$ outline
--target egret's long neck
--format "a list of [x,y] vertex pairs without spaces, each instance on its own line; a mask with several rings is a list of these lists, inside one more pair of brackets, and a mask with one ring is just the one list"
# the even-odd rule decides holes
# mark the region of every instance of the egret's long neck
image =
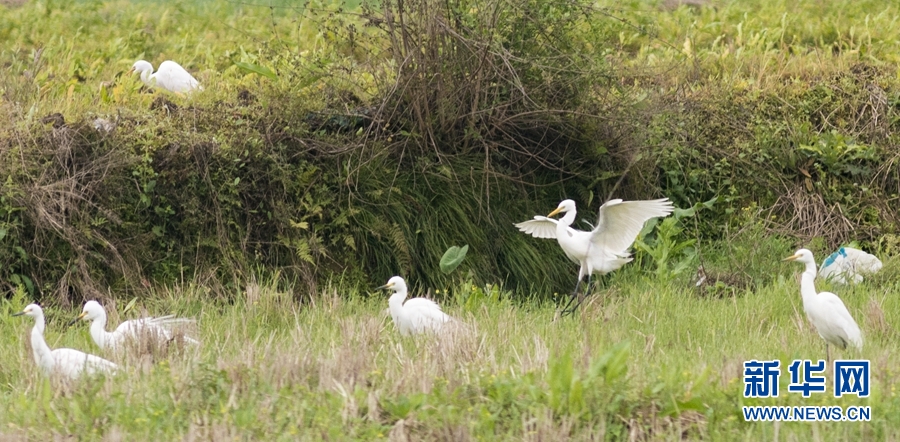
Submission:
[[112,333],[106,332],[105,327],[108,319],[104,313],[93,320],[90,326],[90,333],[93,339],[97,344],[100,347],[105,349],[111,337]]
[[51,371],[53,364],[53,357],[50,349],[45,340],[43,335],[45,327],[45,322],[43,316],[39,316],[35,318],[35,323],[31,333],[31,344],[34,358],[37,365],[47,372]]
[[806,263],[806,267],[801,276],[801,294],[804,300],[817,296],[817,294],[814,283],[817,272],[816,266],[814,262]]
[[392,294],[389,299],[389,309],[392,317],[396,318],[401,310],[404,302],[407,296],[407,289],[402,289],[404,290],[399,290]]
[[574,222],[576,217],[576,210],[572,209],[565,214],[558,222],[558,229],[560,225],[563,228],[571,226]]
[[152,75],[153,71],[152,66],[151,68],[146,70],[142,71],[140,77],[143,83],[149,86],[152,86]]

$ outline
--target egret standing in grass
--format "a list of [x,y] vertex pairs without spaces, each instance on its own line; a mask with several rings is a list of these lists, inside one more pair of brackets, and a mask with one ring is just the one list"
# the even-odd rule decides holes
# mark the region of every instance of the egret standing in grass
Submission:
[[[588,278],[586,291],[590,289],[591,275],[595,273],[601,276],[616,270],[632,260],[629,250],[647,220],[658,217],[664,217],[672,213],[674,207],[667,198],[657,200],[625,201],[618,199],[610,200],[600,207],[596,225],[592,231],[577,231],[570,226],[576,218],[576,206],[574,201],[568,199],[561,202],[547,217],[536,216],[531,220],[515,224],[518,229],[537,238],[556,238],[567,257],[580,266],[575,290],[563,309],[563,314],[573,313],[584,300],[584,293],[579,291],[584,275]],[[559,213],[566,213],[559,221],[549,218]],[[572,302],[577,298],[577,304]]]
[[389,299],[389,312],[401,335],[417,334],[427,331],[438,331],[452,319],[443,312],[438,304],[426,298],[415,298],[407,300],[407,286],[403,278],[399,276],[394,276],[384,285],[377,289],[388,289],[394,292]]
[[828,292],[817,293],[813,282],[817,273],[816,265],[812,252],[806,249],[799,249],[791,256],[784,259],[784,261],[794,261],[805,265],[805,269],[801,277],[800,289],[805,312],[819,334],[826,342],[826,357],[830,362],[830,356],[828,347],[829,343],[845,350],[848,345],[860,350],[863,346],[863,341],[859,327],[840,298],[835,294]]
[[[68,324],[72,325],[80,319],[91,321],[90,332],[92,338],[99,347],[107,351],[119,351],[124,349],[128,342],[138,342],[143,339],[149,340],[152,344],[157,345],[170,341],[174,337],[173,328],[177,326],[191,324],[195,321],[191,319],[174,317],[174,314],[161,317],[148,317],[121,322],[114,332],[106,332],[107,316],[104,307],[95,300],[85,302],[82,313]],[[195,339],[185,336],[184,341],[193,344],[199,344]]]
[[158,71],[154,74],[152,64],[144,60],[140,60],[135,62],[129,73],[138,72],[143,83],[150,87],[158,87],[174,93],[189,93],[195,90],[202,90],[202,88],[197,80],[179,64],[173,61],[168,60],[161,63]]
[[875,273],[879,271],[883,265],[881,261],[875,256],[858,249],[847,247],[841,247],[825,259],[818,271],[818,275],[822,278],[841,284],[858,284],[864,279],[864,275]]
[[66,348],[51,350],[44,339],[45,321],[42,308],[36,304],[30,304],[23,311],[15,314],[13,316],[25,315],[34,318],[35,322],[31,332],[31,346],[36,364],[48,375],[58,374],[68,379],[76,379],[84,373],[90,374],[111,374],[118,370],[118,366],[114,363],[94,355],[87,354],[77,350]]

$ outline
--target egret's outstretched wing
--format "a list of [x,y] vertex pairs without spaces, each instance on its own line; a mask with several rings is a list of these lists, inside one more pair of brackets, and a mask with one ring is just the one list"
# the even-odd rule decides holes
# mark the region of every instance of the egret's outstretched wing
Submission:
[[632,201],[624,201],[620,199],[611,200],[602,205],[599,211],[597,226],[592,232],[591,240],[592,244],[618,254],[624,253],[631,246],[647,220],[657,217],[664,217],[672,213],[674,208],[671,202],[666,198],[656,200]]
[[[173,330],[179,326],[183,326],[194,324],[195,320],[187,318],[180,318],[173,315],[167,315],[160,317],[146,317],[122,322],[116,329],[114,333],[115,339],[117,345],[127,339],[139,339],[143,337],[160,340],[170,340],[173,336]],[[192,344],[199,344],[199,342],[188,336],[184,336],[185,342]]]
[[[557,228],[558,220],[538,215],[531,220],[515,224],[518,229],[523,232],[531,235],[537,238],[550,239],[557,239]],[[570,227],[567,227],[567,230],[572,236],[576,231]]]
[[160,327],[167,330],[170,330],[175,327],[189,325],[196,323],[195,319],[177,317],[174,315],[164,315],[166,316],[154,317],[147,317],[131,320],[147,326]]

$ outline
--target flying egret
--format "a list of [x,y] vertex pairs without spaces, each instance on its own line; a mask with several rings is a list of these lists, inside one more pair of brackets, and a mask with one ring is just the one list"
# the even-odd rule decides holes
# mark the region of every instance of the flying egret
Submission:
[[29,304],[23,311],[12,315],[17,316],[25,315],[34,318],[35,322],[31,332],[31,346],[36,364],[48,375],[56,373],[68,379],[78,378],[82,373],[92,374],[111,374],[118,370],[118,366],[114,363],[94,355],[87,354],[77,350],[66,348],[51,350],[44,339],[45,322],[42,308],[36,304]]
[[151,87],[158,87],[176,93],[187,93],[197,90],[202,90],[202,88],[197,80],[179,64],[173,61],[168,60],[161,63],[157,72],[153,74],[153,68],[152,64],[144,60],[137,60],[129,72],[129,76],[132,72],[138,72],[143,83]]
[[[177,318],[172,315],[157,317],[148,317],[121,322],[114,332],[107,332],[105,328],[107,321],[107,317],[104,307],[95,300],[86,302],[80,315],[69,323],[69,326],[82,319],[91,321],[90,334],[95,343],[105,351],[122,351],[129,342],[139,342],[143,339],[148,339],[156,345],[173,339],[172,327],[189,324],[195,320],[184,318]],[[193,344],[200,344],[195,339],[185,336],[184,341]]]
[[865,274],[870,274],[878,272],[882,267],[882,262],[875,256],[858,249],[847,247],[842,247],[825,259],[818,271],[818,275],[823,278],[841,284],[857,284],[863,280]]
[[418,334],[425,331],[439,331],[443,325],[451,320],[450,316],[442,312],[440,306],[431,300],[424,298],[415,298],[407,300],[407,287],[403,278],[399,276],[394,276],[384,285],[376,289],[389,289],[394,292],[389,299],[389,308],[390,314],[401,335]]
[[799,249],[791,256],[784,259],[784,261],[795,261],[806,266],[801,278],[800,288],[805,312],[819,334],[826,342],[826,359],[830,360],[828,345],[830,343],[843,349],[850,345],[858,349],[862,348],[863,342],[860,330],[844,304],[838,296],[829,292],[817,293],[814,284],[814,280],[816,276],[816,265],[812,252],[806,249]]
[[[536,216],[531,220],[515,224],[519,230],[538,238],[556,238],[567,257],[580,266],[575,290],[563,310],[563,314],[573,313],[584,300],[584,293],[578,293],[584,275],[588,278],[587,286],[589,290],[591,275],[595,273],[601,276],[616,270],[632,260],[629,250],[647,220],[658,217],[664,217],[672,213],[674,207],[666,197],[662,199],[638,201],[626,201],[615,199],[608,201],[600,207],[596,224],[592,231],[581,231],[570,228],[576,217],[576,206],[574,201],[568,199],[559,203],[558,207],[546,216]],[[560,220],[549,218],[559,213],[566,213]],[[579,302],[571,305],[576,296]]]

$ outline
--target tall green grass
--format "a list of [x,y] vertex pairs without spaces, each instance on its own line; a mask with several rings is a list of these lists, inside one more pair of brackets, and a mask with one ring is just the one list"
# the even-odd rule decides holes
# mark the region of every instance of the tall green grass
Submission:
[[[822,438],[830,440],[895,440],[898,436],[895,340],[900,307],[890,293],[898,289],[893,277],[872,281],[852,288],[834,287],[858,321],[866,338],[863,352],[839,351],[831,355],[872,360],[872,396],[864,399],[817,394],[808,400],[786,391],[786,370],[778,399],[743,399],[742,362],[751,359],[780,359],[784,368],[794,359],[824,359],[824,344],[804,317],[797,279],[801,267],[787,263],[778,267],[771,282],[732,297],[714,298],[699,295],[684,278],[662,284],[636,266],[624,267],[571,318],[558,318],[552,303],[514,302],[515,293],[458,304],[465,293],[485,289],[466,285],[452,287],[444,309],[466,325],[464,330],[439,337],[400,338],[384,311],[387,305],[384,293],[343,292],[340,286],[328,285],[313,304],[299,304],[275,281],[251,282],[228,303],[209,299],[204,286],[193,283],[158,288],[138,306],[152,314],[174,313],[198,319],[199,349],[172,352],[151,362],[148,355],[125,357],[123,374],[109,379],[87,379],[66,386],[50,381],[36,370],[26,343],[31,321],[8,316],[28,302],[21,296],[2,304],[0,358],[0,433],[13,438],[44,439],[69,435],[90,439],[276,439],[291,440],[400,438],[453,440],[592,439],[721,439]],[[871,423],[744,423],[740,405],[869,405],[874,410]],[[98,353],[83,324],[67,328],[63,325],[79,312],[79,308],[47,308],[50,347],[71,347]],[[785,249],[773,261],[793,252]]]

